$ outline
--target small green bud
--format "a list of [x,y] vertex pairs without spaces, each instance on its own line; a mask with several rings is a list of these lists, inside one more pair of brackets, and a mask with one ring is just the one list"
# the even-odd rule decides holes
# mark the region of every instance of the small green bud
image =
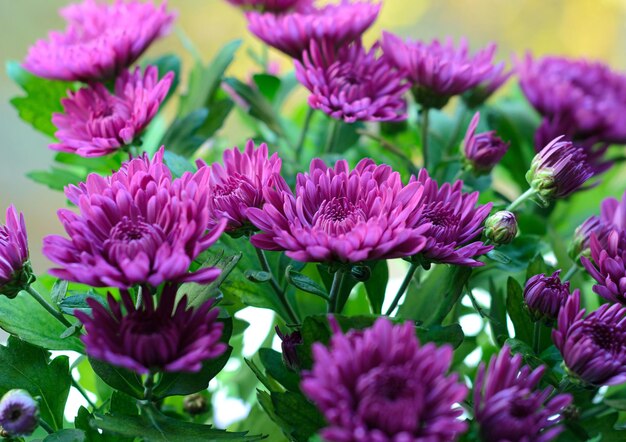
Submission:
[[516,217],[512,212],[506,211],[499,211],[489,217],[485,223],[485,236],[493,243],[497,245],[503,245],[511,243],[517,234],[518,228]]

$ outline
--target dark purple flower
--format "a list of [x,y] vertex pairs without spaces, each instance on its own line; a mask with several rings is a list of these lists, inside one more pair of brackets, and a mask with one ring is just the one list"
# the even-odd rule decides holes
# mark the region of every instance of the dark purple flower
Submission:
[[55,31],[50,33],[47,40],[39,40],[30,48],[24,64],[25,68],[36,75],[51,79],[88,82],[114,78],[124,69],[131,65],[148,47],[154,40],[168,33],[174,18],[174,14],[167,12],[165,0],[158,8],[151,2],[146,2],[117,0],[111,5],[93,0],[86,0],[79,4],[73,4],[61,9],[60,13],[67,22],[65,31]]
[[51,149],[73,153],[86,157],[93,157],[107,155],[133,143],[159,110],[160,105],[167,95],[175,73],[169,72],[159,81],[156,66],[148,66],[143,74],[138,66],[134,72],[126,71],[116,80],[114,93],[110,93],[103,84],[97,83],[74,92],[70,90],[68,98],[61,100],[65,113],[54,113],[51,120],[58,129],[55,135],[61,142],[49,145]]
[[327,5],[320,8],[310,7],[300,11],[278,15],[271,13],[248,12],[246,16],[249,24],[249,30],[260,39],[269,45],[296,59],[300,59],[304,51],[309,49],[312,40],[320,41],[325,40],[331,44],[337,49],[359,38],[365,30],[371,26],[377,17],[380,10],[381,4],[370,0],[344,0],[340,3]]
[[421,346],[415,334],[415,327],[410,322],[400,325],[394,325],[386,318],[379,318],[372,327],[363,331],[353,331],[343,334],[335,321],[331,319],[331,326],[334,332],[328,349],[320,343],[313,344],[313,366],[311,372],[305,373],[301,385],[302,391],[313,402],[326,418],[328,426],[320,431],[322,438],[328,442],[383,441],[404,441],[408,442],[427,441],[451,441],[466,430],[467,424],[460,419],[463,410],[457,404],[463,400],[467,393],[467,388],[458,381],[458,374],[446,375],[451,364],[452,350],[450,346],[437,347],[431,343]]
[[331,44],[326,41],[319,43],[313,40],[309,51],[304,54],[302,63],[295,61],[296,77],[311,93],[307,102],[314,109],[319,109],[335,119],[342,119],[349,123],[357,121],[398,121],[406,119],[406,103],[403,96],[410,86],[404,80],[404,76],[389,64],[386,59],[378,57],[379,43],[374,44],[368,52],[364,49],[360,40],[342,47],[336,51]]
[[576,292],[570,296],[560,312],[558,318],[558,326],[552,333],[552,338],[555,345],[559,350],[569,373],[581,379],[586,383],[598,386],[605,385],[616,385],[626,382],[626,308],[616,304],[605,304],[585,317],[586,310],[580,308],[580,294]]
[[[583,59],[572,59],[551,56],[535,59],[528,53],[525,58],[517,62],[517,71],[519,75],[521,88],[528,100],[547,121],[545,130],[550,126],[557,128],[565,124],[569,131],[566,135],[575,141],[621,143],[626,142],[626,76],[614,72],[604,64]],[[550,139],[565,133],[560,130],[546,135]]]
[[92,173],[78,186],[67,186],[65,194],[80,210],[79,214],[67,209],[59,210],[58,215],[70,239],[55,235],[45,237],[43,251],[50,260],[61,266],[49,272],[62,279],[100,287],[111,286],[125,289],[137,284],[149,284],[155,287],[164,282],[190,282],[207,283],[215,279],[221,271],[215,268],[204,268],[193,273],[187,273],[192,261],[217,240],[225,227],[225,219],[207,234],[209,189],[209,168],[204,168],[195,173],[187,172],[179,179],[172,179],[171,172],[163,162],[164,151],[162,147],[151,160],[146,154],[123,165],[119,171],[106,178]]
[[484,222],[492,207],[492,203],[476,206],[479,195],[477,191],[469,194],[462,192],[463,182],[457,180],[454,184],[444,183],[440,188],[434,179],[430,178],[426,169],[421,169],[417,180],[413,176],[411,181],[421,184],[424,189],[423,212],[418,225],[424,224],[429,227],[423,235],[428,239],[418,258],[427,265],[431,263],[444,263],[471,266],[480,266],[484,264],[474,259],[476,256],[485,254],[494,248],[490,245],[486,245],[479,240],[483,227]]
[[159,304],[155,307],[151,294],[144,295],[142,306],[135,307],[127,290],[121,290],[121,301],[117,301],[110,293],[107,298],[108,308],[96,299],[88,299],[88,303],[92,310],[91,316],[81,311],[76,311],[75,315],[84,325],[87,334],[81,337],[87,352],[91,357],[144,374],[150,372],[164,371],[175,372],[196,372],[201,369],[203,361],[221,356],[227,350],[227,345],[219,341],[223,330],[223,323],[216,320],[219,313],[218,309],[213,308],[213,299],[196,308],[188,308],[186,295],[176,304],[176,285],[167,285],[160,298]]
[[26,391],[21,389],[12,389],[5,393],[0,402],[0,425],[5,432],[14,437],[25,436],[30,436],[39,425],[39,405],[35,399]]
[[421,251],[425,243],[424,233],[429,225],[417,225],[421,214],[422,186],[415,182],[403,187],[399,173],[395,172],[388,165],[377,165],[370,159],[362,159],[352,171],[345,160],[337,161],[335,167],[329,167],[320,159],[314,159],[311,163],[309,173],[297,174],[295,195],[281,177],[276,177],[277,189],[266,189],[264,209],[250,208],[247,213],[250,221],[263,232],[250,238],[254,246],[266,250],[284,250],[290,258],[305,262],[325,262],[356,263],[367,260],[386,259],[409,256]]
[[29,253],[27,235],[23,213],[18,213],[15,207],[12,205],[6,210],[6,221],[5,225],[0,225],[0,294],[13,299],[33,278],[29,262]]
[[522,354],[511,355],[509,346],[505,345],[497,356],[493,355],[486,370],[483,362],[479,367],[474,387],[474,407],[475,417],[480,426],[481,441],[488,442],[550,442],[564,429],[559,424],[563,419],[563,411],[573,401],[570,394],[561,394],[551,397],[554,390],[551,386],[542,390],[537,388],[546,367],[541,366],[533,370],[527,365],[522,365]]
[[539,274],[532,277],[527,281],[524,289],[524,300],[529,310],[535,321],[544,320],[550,323],[557,319],[559,311],[570,295],[570,285],[569,281],[562,283],[559,276],[561,271],[557,270],[551,277],[544,274]]
[[246,10],[254,10],[262,12],[271,12],[276,14],[288,12],[292,10],[301,10],[311,6],[313,0],[226,0],[231,4]]
[[463,143],[463,153],[469,168],[479,174],[489,173],[500,161],[507,151],[509,147],[509,143],[504,142],[501,138],[497,137],[495,131],[484,132],[476,134],[476,130],[480,120],[480,113],[476,112],[469,125]]
[[584,267],[587,271],[597,282],[593,287],[593,291],[604,298],[617,303],[626,304],[626,231],[609,230],[605,237],[600,237],[594,233],[591,234],[590,242],[591,260],[585,256],[581,256],[581,261]]
[[505,71],[505,67],[504,63],[498,63],[494,68],[489,77],[483,80],[479,85],[464,93],[462,98],[466,105],[471,109],[475,109],[481,105],[494,93],[514,74],[514,70]]
[[300,363],[296,348],[304,342],[300,331],[297,330],[289,334],[283,334],[277,325],[274,329],[281,340],[281,347],[284,364],[290,369],[297,372],[300,368]]
[[511,243],[517,234],[518,230],[517,220],[514,213],[504,210],[489,216],[485,222],[485,237],[496,245],[503,245]]
[[493,60],[497,45],[491,44],[473,56],[469,56],[467,40],[462,39],[458,48],[455,48],[452,40],[448,39],[443,43],[438,40],[434,40],[429,44],[419,41],[404,41],[399,37],[388,32],[383,32],[382,45],[385,56],[400,70],[404,72],[411,83],[416,100],[423,106],[427,108],[441,108],[446,104],[450,97],[464,93],[492,78],[494,71],[501,68],[494,65]]
[[585,182],[595,174],[588,161],[588,156],[582,148],[575,146],[570,141],[561,141],[562,137],[558,137],[551,142],[535,155],[532,161],[530,170],[526,173],[526,178],[531,187],[536,191],[535,195],[545,204],[553,200],[566,197],[580,189]]
[[[263,195],[264,189],[272,187],[276,176],[281,172],[281,160],[276,153],[268,158],[268,146],[264,143],[256,149],[253,141],[249,139],[243,152],[237,147],[225,151],[223,155],[223,166],[216,162],[209,167],[211,171],[209,181],[211,198],[209,198],[209,228],[215,227],[223,218],[227,220],[226,231],[232,233],[238,233],[242,234],[254,227],[250,224],[247,215],[248,208],[253,207],[261,208],[265,201]],[[200,168],[207,167],[201,160],[198,164]]]

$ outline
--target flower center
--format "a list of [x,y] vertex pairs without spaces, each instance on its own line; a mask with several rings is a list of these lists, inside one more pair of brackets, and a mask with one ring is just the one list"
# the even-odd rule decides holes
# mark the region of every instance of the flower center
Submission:
[[358,223],[366,218],[365,213],[361,208],[353,204],[345,197],[334,198],[323,201],[315,215],[312,222],[313,226],[333,235],[340,235],[351,231]]
[[592,321],[584,321],[584,330],[589,335],[596,346],[614,355],[619,354],[625,350],[625,340],[622,332],[616,327],[610,324],[600,322],[592,320]]
[[161,311],[135,311],[126,316],[119,327],[120,340],[126,348],[127,353],[147,367],[162,367],[171,361],[177,353],[180,340],[180,333],[173,320],[164,317]]
[[125,217],[114,226],[110,233],[109,239],[104,242],[104,249],[110,259],[117,260],[121,258],[127,258],[134,259],[140,251],[151,257],[155,256],[158,249],[161,244],[166,241],[166,236],[160,226],[146,223],[141,216],[135,218]]
[[460,215],[449,207],[438,204],[431,208],[426,208],[423,214],[425,221],[432,224],[429,235],[434,237],[439,241],[445,241],[449,239],[453,241],[456,236],[460,221]]

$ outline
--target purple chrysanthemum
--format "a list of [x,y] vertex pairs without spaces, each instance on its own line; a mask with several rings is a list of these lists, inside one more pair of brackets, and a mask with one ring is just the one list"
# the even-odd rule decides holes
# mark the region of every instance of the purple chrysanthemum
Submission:
[[549,322],[555,321],[560,310],[570,295],[570,285],[569,281],[562,283],[560,277],[560,270],[557,270],[551,277],[544,274],[539,274],[532,277],[526,282],[524,290],[524,300],[531,314],[535,320],[545,320]]
[[254,10],[262,12],[271,12],[276,14],[288,12],[294,10],[301,10],[311,6],[313,0],[227,0],[230,4],[246,10]]
[[321,431],[322,439],[331,442],[380,441],[403,441],[407,442],[428,441],[439,442],[450,441],[466,430],[467,424],[460,419],[463,410],[457,405],[467,395],[467,388],[459,382],[456,374],[446,375],[451,363],[452,350],[450,346],[437,347],[431,343],[421,346],[415,334],[414,326],[410,323],[395,326],[386,318],[379,318],[372,327],[363,331],[353,331],[343,334],[335,320],[330,321],[334,332],[328,348],[317,342],[313,347],[313,366],[311,372],[305,373],[301,386],[303,392],[313,402],[326,418],[328,426]]
[[[263,195],[264,189],[272,187],[276,176],[281,172],[281,160],[276,153],[268,158],[268,146],[264,143],[256,149],[253,141],[249,139],[243,152],[236,147],[223,153],[223,166],[217,162],[210,166],[211,171],[209,182],[211,198],[209,198],[209,228],[213,228],[223,219],[227,220],[226,231],[243,233],[253,227],[250,223],[247,216],[247,210],[251,207],[261,208],[265,201]],[[198,164],[200,168],[207,167],[201,160]]]
[[537,388],[545,369],[543,365],[533,370],[528,365],[522,365],[522,354],[511,356],[510,349],[506,344],[497,356],[493,355],[486,370],[482,362],[478,370],[474,387],[474,405],[475,417],[480,426],[481,440],[485,442],[547,442],[553,440],[562,430],[560,423],[563,419],[562,412],[573,401],[570,394],[561,394],[551,397],[554,390],[551,386],[541,390]]
[[279,327],[277,325],[275,328],[276,333],[281,340],[281,346],[283,361],[287,368],[297,372],[300,368],[300,362],[297,351],[297,347],[303,344],[303,339],[300,331],[296,330],[291,333],[282,333]]
[[167,95],[174,76],[172,71],[159,80],[156,66],[148,66],[143,74],[138,66],[134,72],[124,71],[116,81],[114,94],[110,93],[104,85],[97,83],[74,92],[69,91],[69,97],[62,100],[65,113],[54,113],[51,120],[58,129],[55,135],[61,142],[49,145],[51,149],[73,153],[86,157],[94,157],[106,155],[132,143],[157,113],[160,105]]
[[68,24],[64,32],[55,31],[50,33],[47,40],[39,40],[30,48],[24,64],[25,68],[36,75],[51,79],[88,82],[114,78],[124,69],[132,64],[147,48],[156,39],[168,33],[175,15],[167,12],[165,1],[158,8],[150,2],[116,0],[114,4],[110,5],[92,0],[86,0],[79,4],[72,4],[59,11]]
[[590,243],[591,257],[593,261],[585,256],[581,256],[581,261],[584,267],[587,271],[597,282],[593,287],[594,292],[606,299],[626,305],[626,231],[609,230],[605,237],[600,237],[594,233],[591,234]]
[[320,159],[314,159],[311,163],[309,173],[297,175],[295,196],[282,178],[276,177],[277,189],[266,189],[264,209],[250,208],[247,213],[250,221],[262,231],[250,239],[256,247],[267,250],[284,250],[289,257],[304,262],[328,262],[355,263],[367,260],[386,259],[409,256],[421,251],[425,243],[424,232],[430,227],[426,225],[416,226],[421,214],[422,186],[415,182],[403,187],[399,173],[395,172],[388,165],[377,165],[370,159],[362,159],[352,171],[346,160],[339,160],[334,167],[329,167]]
[[300,59],[313,40],[319,41],[326,40],[336,49],[359,38],[365,30],[371,26],[377,17],[380,10],[381,4],[370,0],[342,0],[341,3],[327,5],[320,8],[310,7],[300,11],[287,14],[277,15],[270,13],[248,12],[246,16],[249,23],[249,30],[260,39],[269,45],[296,59]]
[[593,169],[589,163],[588,157],[584,150],[568,141],[561,141],[562,137],[557,137],[534,156],[530,170],[526,173],[526,178],[531,187],[535,190],[537,197],[545,203],[555,199],[564,198],[580,189],[586,181],[594,175]]
[[444,183],[440,188],[435,180],[430,177],[426,169],[421,170],[416,180],[413,176],[410,182],[417,182],[424,188],[423,211],[419,223],[429,226],[424,235],[427,239],[426,244],[420,254],[420,260],[427,265],[431,263],[444,263],[476,267],[484,264],[473,258],[491,251],[494,246],[486,245],[479,240],[483,227],[484,222],[492,207],[492,203],[476,206],[479,195],[477,191],[469,194],[462,192],[463,182],[459,180],[452,184]]
[[66,280],[79,282],[94,286],[112,286],[125,289],[137,284],[149,284],[156,287],[162,283],[192,281],[206,284],[219,276],[219,269],[205,268],[193,273],[187,273],[192,261],[215,242],[224,229],[225,219],[208,233],[209,168],[204,168],[193,174],[187,171],[181,178],[173,179],[170,171],[163,162],[164,151],[162,147],[151,161],[147,155],[131,160],[111,176],[106,178],[91,173],[84,184],[66,187],[66,195],[80,210],[80,214],[63,208],[57,213],[70,239],[55,235],[45,237],[43,250],[46,257],[62,267],[51,270],[51,274]]
[[497,137],[495,131],[484,132],[476,134],[476,130],[480,121],[480,113],[476,112],[469,125],[463,143],[463,153],[469,167],[477,173],[488,173],[498,164],[509,148],[509,143],[504,142],[501,138]]
[[388,32],[383,32],[382,47],[385,55],[399,70],[404,71],[412,85],[414,94],[418,103],[427,108],[442,108],[452,96],[461,94],[492,78],[495,69],[501,69],[493,63],[496,45],[492,44],[472,56],[469,55],[467,41],[462,39],[458,48],[455,48],[452,40],[448,39],[443,43],[436,39],[429,44],[419,41],[404,41],[399,37]]
[[296,77],[311,93],[307,102],[314,109],[319,109],[335,119],[342,119],[349,123],[357,121],[398,121],[406,119],[406,102],[403,96],[410,86],[404,80],[404,75],[388,64],[387,60],[378,56],[379,46],[377,42],[368,52],[364,49],[360,40],[336,50],[326,41],[319,43],[313,40],[309,51],[304,54],[302,63],[295,61]]
[[0,294],[13,298],[29,283],[32,276],[29,263],[29,253],[27,235],[23,213],[18,214],[15,207],[12,205],[6,210],[6,225],[0,225]]
[[20,389],[12,389],[5,393],[0,401],[0,425],[5,432],[14,437],[27,436],[33,433],[35,429],[39,426],[39,404],[27,391]]
[[482,81],[479,85],[464,93],[462,98],[466,105],[471,109],[475,109],[481,105],[504,84],[514,74],[515,70],[505,70],[505,66],[504,63],[498,63],[493,69],[489,76]]
[[81,311],[76,311],[75,315],[84,325],[87,334],[81,337],[87,352],[91,357],[144,374],[150,372],[164,371],[177,372],[196,372],[201,369],[203,361],[221,356],[228,346],[220,341],[224,323],[216,321],[219,311],[213,307],[213,301],[208,301],[198,308],[187,308],[187,297],[183,297],[176,305],[176,284],[165,287],[156,308],[151,295],[144,296],[144,301],[140,307],[136,307],[127,291],[121,290],[121,301],[116,301],[112,295],[108,295],[108,307],[94,299],[88,299],[88,303],[92,310],[91,316]]
[[604,64],[583,59],[578,60],[552,56],[535,59],[528,53],[524,60],[518,61],[517,66],[521,87],[529,102],[545,117],[543,131],[547,132],[548,128],[552,127],[559,131],[544,134],[543,138],[551,139],[564,133],[561,128],[566,128],[565,136],[576,141],[619,143],[626,142],[626,76],[614,72]]
[[626,308],[616,304],[604,304],[595,311],[585,316],[586,311],[580,308],[580,294],[576,291],[567,301],[561,310],[558,317],[558,326],[552,333],[552,338],[555,345],[559,350],[569,372],[587,383],[598,386],[605,385],[616,385],[626,382]]

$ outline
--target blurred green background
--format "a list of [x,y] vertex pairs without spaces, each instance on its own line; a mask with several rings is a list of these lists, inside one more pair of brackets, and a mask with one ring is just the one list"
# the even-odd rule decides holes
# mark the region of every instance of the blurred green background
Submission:
[[[626,0],[385,0],[378,22],[368,33],[366,39],[371,42],[385,29],[416,38],[455,37],[466,36],[474,49],[495,40],[499,46],[498,57],[505,60],[529,50],[536,54],[563,54],[604,60],[618,70],[626,70],[626,56],[623,43],[626,39]],[[8,79],[3,69],[0,75],[0,125],[2,157],[0,161],[0,209],[12,203],[26,214],[34,265],[37,271],[43,272],[48,265],[40,252],[41,239],[45,234],[62,232],[54,212],[65,204],[64,196],[26,179],[25,172],[49,167],[54,153],[47,148],[48,141],[19,119],[8,101],[19,91]],[[257,47],[258,43],[247,33],[245,20],[240,11],[221,0],[169,0],[170,7],[178,11],[177,28],[182,29],[207,60],[224,44],[232,39],[243,38],[246,46]],[[46,35],[49,30],[61,28],[63,24],[56,11],[70,0],[0,0],[0,57],[4,63],[12,59],[21,60],[32,43]],[[184,68],[189,68],[191,58],[184,50],[179,38],[175,33],[153,45],[149,53],[158,54],[173,51],[183,56]],[[244,78],[254,64],[242,49],[232,68],[234,74]],[[280,62],[281,69],[291,69],[290,61],[273,52],[272,57]],[[618,195],[624,186],[609,187]]]

